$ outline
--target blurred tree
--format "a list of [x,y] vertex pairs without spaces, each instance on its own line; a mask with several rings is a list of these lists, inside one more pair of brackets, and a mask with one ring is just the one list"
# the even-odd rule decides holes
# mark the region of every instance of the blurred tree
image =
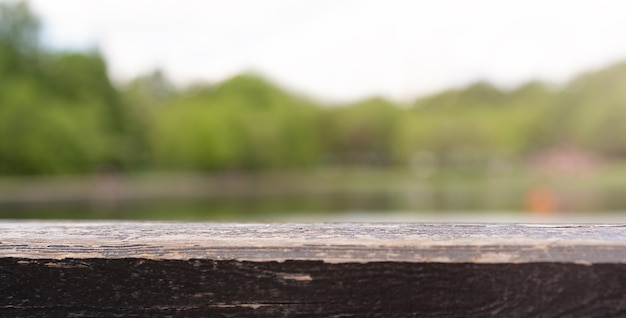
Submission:
[[39,20],[31,12],[26,2],[0,2],[0,174],[27,174],[96,172],[111,166],[134,171],[138,169],[186,169],[208,171],[224,169],[304,169],[330,163],[383,167],[411,163],[416,157],[449,168],[466,161],[486,162],[490,156],[521,158],[563,144],[572,145],[614,159],[626,159],[626,111],[626,62],[581,75],[559,90],[540,82],[531,82],[512,90],[503,90],[484,81],[417,99],[408,109],[380,97],[332,107],[289,93],[257,75],[243,74],[216,84],[199,84],[178,88],[171,84],[163,73],[158,71],[140,77],[124,85],[121,91],[108,78],[106,61],[96,52],[53,52],[39,46]]
[[130,124],[118,93],[109,80],[104,60],[98,54],[53,53],[38,49],[39,22],[30,11],[26,2],[0,3],[0,114],[0,171],[7,174],[34,173],[68,173],[94,171],[111,164],[122,166],[128,160],[126,152],[130,149],[126,146],[127,128]]
[[15,3],[0,3],[0,64],[3,75],[20,71],[20,69],[30,67],[29,62],[37,55],[38,45],[39,21],[37,17],[32,14],[26,2],[19,2]]
[[453,89],[417,100],[407,115],[402,118],[394,152],[401,162],[409,162],[415,153],[432,153],[445,167],[448,163],[457,164],[460,157],[467,156],[475,158],[477,153],[486,161],[491,156],[519,157],[538,146],[534,138],[543,137],[544,131],[538,136],[534,131],[544,126],[542,116],[550,112],[558,94],[539,82],[531,82],[509,92],[504,92],[483,81],[463,89]]
[[291,96],[257,76],[247,74],[235,77],[216,86],[194,87],[167,106],[157,115],[155,135],[157,156],[162,163],[172,167],[181,166],[209,170],[229,168],[245,168],[252,169],[269,168],[308,167],[316,163],[319,150],[318,133],[316,123],[317,109],[306,100]]
[[489,83],[481,81],[473,84],[463,89],[453,89],[419,99],[414,103],[414,107],[424,111],[433,110],[437,111],[458,109],[460,107],[464,108],[473,107],[498,107],[504,104],[507,94],[503,92]]
[[123,105],[126,109],[129,123],[127,127],[128,144],[129,152],[129,158],[133,168],[138,169],[147,169],[154,168],[155,162],[155,146],[159,141],[159,137],[154,134],[155,127],[159,113],[163,112],[166,105],[181,97],[178,90],[167,78],[161,70],[156,70],[151,73],[139,77],[126,84],[123,88],[122,94]]
[[626,119],[626,62],[622,62],[594,72],[589,72],[579,76],[572,80],[565,89],[558,105],[559,118],[554,118],[554,124],[561,127],[561,133],[567,141],[579,147],[600,153],[613,158],[620,159],[626,158],[626,127],[622,124]]
[[393,140],[397,138],[397,123],[401,115],[401,110],[391,102],[381,98],[371,98],[341,107],[328,109],[327,127],[323,130],[325,142],[328,146],[328,152],[345,164],[354,165],[387,166],[394,163],[393,147]]

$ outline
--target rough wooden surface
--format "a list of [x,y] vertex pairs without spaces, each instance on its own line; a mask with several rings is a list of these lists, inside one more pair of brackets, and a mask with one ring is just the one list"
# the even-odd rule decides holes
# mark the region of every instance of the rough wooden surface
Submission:
[[0,222],[0,317],[393,317],[626,317],[626,233],[623,225],[556,224],[268,224],[65,222],[6,222]]
[[477,263],[569,262],[582,264],[601,263],[626,263],[626,225],[620,224],[421,224],[347,223],[259,224],[129,222],[6,222],[0,222],[0,257],[63,259],[61,258],[135,258],[179,260],[199,259],[252,261],[319,260],[331,263],[390,261],[456,263],[470,262]]
[[506,317],[625,317],[624,290],[626,286],[626,264],[582,265],[555,263],[497,264],[376,262],[330,264],[314,261],[256,262],[193,260],[160,261],[137,259],[77,259],[55,260],[0,259],[0,316],[5,317]]

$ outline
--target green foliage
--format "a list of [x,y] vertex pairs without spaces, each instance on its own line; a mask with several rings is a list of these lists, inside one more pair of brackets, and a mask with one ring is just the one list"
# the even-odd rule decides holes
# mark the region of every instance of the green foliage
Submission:
[[580,76],[571,81],[564,91],[557,107],[559,118],[554,118],[554,124],[562,128],[561,135],[570,142],[593,151],[609,156],[619,158],[626,158],[626,128],[623,124],[626,119],[626,61],[595,72],[591,72]]
[[39,24],[38,18],[32,14],[26,2],[12,3],[0,3],[0,50],[2,50],[3,64],[3,68],[9,66],[8,62],[18,62],[12,67],[23,67],[24,65],[20,59],[31,57],[37,49]]
[[366,164],[372,166],[382,166],[392,164],[394,160],[393,153],[393,141],[396,137],[397,125],[399,118],[404,111],[388,101],[380,98],[373,98],[345,106],[327,110],[327,126],[324,131],[325,142],[328,146],[327,151],[341,162],[345,164]]
[[107,75],[105,62],[97,54],[55,53],[37,50],[38,24],[23,1],[12,4],[0,4],[0,93],[0,174],[13,174],[71,173],[96,171],[110,164],[122,165],[124,159],[119,146],[125,138],[125,126],[132,125],[125,119],[126,115],[118,93],[111,84]]
[[95,107],[86,107],[80,110],[68,111],[65,105],[55,105],[25,104],[18,107],[9,107],[0,109],[0,141],[0,173],[9,174],[21,173],[27,174],[86,172],[92,171],[104,159],[106,154],[107,136],[101,133],[98,128],[100,117]]
[[445,163],[451,157],[455,157],[459,153],[466,152],[480,153],[483,157],[492,156],[522,156],[527,153],[536,150],[535,129],[542,125],[544,115],[550,112],[553,107],[555,93],[540,83],[530,83],[510,92],[503,92],[485,83],[478,83],[467,88],[446,91],[417,101],[409,113],[401,121],[395,149],[398,159],[405,162],[412,158],[412,154],[425,152],[433,154]]
[[227,169],[307,169],[322,165],[359,165],[382,167],[411,164],[417,159],[451,168],[456,162],[470,158],[485,162],[491,157],[521,158],[563,144],[589,150],[607,158],[626,159],[626,78],[626,62],[578,76],[563,88],[557,89],[538,82],[531,82],[508,92],[483,82],[420,98],[409,107],[400,106],[389,100],[374,98],[332,107],[288,93],[259,76],[245,73],[220,83],[192,85],[184,88],[176,87],[159,71],[138,78],[119,89],[113,86],[108,76],[106,63],[98,53],[54,52],[43,50],[38,45],[39,23],[25,2],[0,3],[0,174],[90,173],[114,167],[130,170],[161,169],[211,171]]
[[305,167],[313,165],[319,148],[317,137],[316,122],[317,110],[306,101],[289,95],[260,78],[252,75],[241,75],[214,87],[197,87],[182,93],[183,97],[173,100],[162,108],[156,116],[154,137],[157,161],[166,166],[208,170],[230,168],[244,168],[251,169],[297,167]]

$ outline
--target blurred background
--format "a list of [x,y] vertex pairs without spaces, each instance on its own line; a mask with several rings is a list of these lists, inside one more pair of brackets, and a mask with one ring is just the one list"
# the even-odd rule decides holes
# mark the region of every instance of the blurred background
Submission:
[[511,217],[576,215],[597,218],[609,215],[619,219],[626,209],[626,45],[622,33],[626,26],[616,1],[555,1],[548,4],[537,1],[446,1],[429,4],[424,1],[259,1],[132,1],[0,1],[0,218],[231,220],[346,220],[351,218],[386,220],[460,219],[477,215],[489,220]]

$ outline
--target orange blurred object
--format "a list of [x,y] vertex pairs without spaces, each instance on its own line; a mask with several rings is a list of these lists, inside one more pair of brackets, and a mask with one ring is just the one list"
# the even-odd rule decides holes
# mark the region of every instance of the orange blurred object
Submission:
[[533,214],[556,214],[559,210],[559,202],[557,194],[548,186],[544,185],[537,185],[530,187],[526,194],[525,203],[527,211]]

